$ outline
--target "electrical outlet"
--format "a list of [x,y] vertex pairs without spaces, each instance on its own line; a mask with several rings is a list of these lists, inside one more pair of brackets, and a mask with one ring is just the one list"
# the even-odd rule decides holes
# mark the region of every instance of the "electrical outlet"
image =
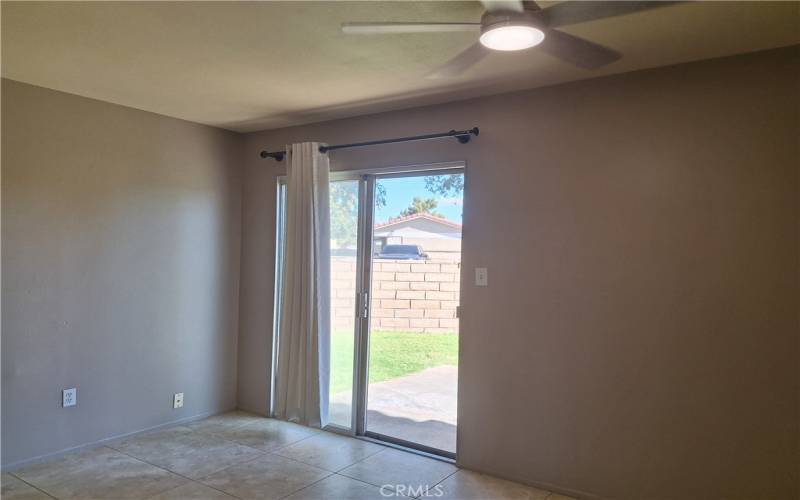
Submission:
[[77,388],[69,388],[71,389],[66,389],[62,391],[62,407],[68,407],[75,406],[77,403]]
[[475,268],[475,282],[476,286],[488,286],[488,268]]
[[173,403],[173,408],[175,409],[182,408],[183,406],[184,397],[184,393],[176,393],[174,394]]

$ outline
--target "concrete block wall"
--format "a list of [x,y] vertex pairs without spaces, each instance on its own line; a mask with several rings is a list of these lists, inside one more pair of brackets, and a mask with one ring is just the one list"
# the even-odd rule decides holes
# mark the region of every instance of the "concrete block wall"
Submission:
[[[459,300],[460,263],[449,260],[431,260],[424,261],[374,260],[373,265],[372,302],[371,306],[373,330],[430,333],[458,332],[456,310]],[[332,293],[333,329],[338,330],[353,328],[355,307],[356,264],[354,257],[333,257],[332,262]]]

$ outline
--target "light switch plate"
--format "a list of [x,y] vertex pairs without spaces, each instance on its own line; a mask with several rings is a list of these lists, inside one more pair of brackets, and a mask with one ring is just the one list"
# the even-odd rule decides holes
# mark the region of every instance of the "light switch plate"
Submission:
[[77,403],[77,388],[71,388],[69,389],[64,389],[62,392],[62,407],[68,407],[75,406]]
[[173,403],[173,408],[176,409],[181,408],[183,407],[184,393],[176,393],[174,394]]
[[488,268],[475,268],[475,286],[488,286]]

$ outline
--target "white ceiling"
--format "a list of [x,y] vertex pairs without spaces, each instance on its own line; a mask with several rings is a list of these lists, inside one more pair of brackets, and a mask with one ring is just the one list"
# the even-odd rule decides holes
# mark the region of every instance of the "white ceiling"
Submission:
[[623,59],[597,71],[578,69],[532,49],[518,53],[493,53],[461,77],[449,80],[428,80],[423,76],[476,40],[473,33],[443,33],[376,36],[345,36],[338,30],[342,21],[478,21],[484,8],[475,2],[3,2],[2,7],[2,77],[232,130],[251,131],[452,100],[795,44],[800,42],[799,2],[716,2],[686,3],[617,18],[590,22],[563,29],[624,53]]

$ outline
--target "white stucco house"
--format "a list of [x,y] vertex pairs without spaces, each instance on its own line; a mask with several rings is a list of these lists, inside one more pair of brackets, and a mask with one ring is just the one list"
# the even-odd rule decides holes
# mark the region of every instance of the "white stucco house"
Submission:
[[421,246],[424,252],[432,259],[442,259],[460,261],[462,225],[448,219],[424,213],[395,218],[375,226],[374,232],[375,252],[378,253],[382,247],[388,244],[413,244]]

